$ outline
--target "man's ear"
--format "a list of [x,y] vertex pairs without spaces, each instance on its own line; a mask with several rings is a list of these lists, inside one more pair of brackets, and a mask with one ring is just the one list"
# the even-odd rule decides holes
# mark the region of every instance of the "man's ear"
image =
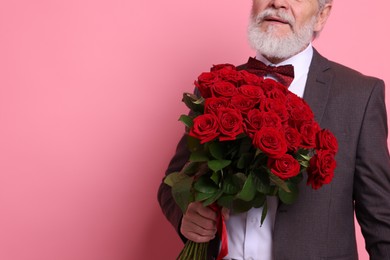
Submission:
[[323,29],[330,14],[331,13],[332,5],[331,3],[328,3],[321,9],[317,16],[317,20],[315,24],[314,30],[315,32],[319,32]]

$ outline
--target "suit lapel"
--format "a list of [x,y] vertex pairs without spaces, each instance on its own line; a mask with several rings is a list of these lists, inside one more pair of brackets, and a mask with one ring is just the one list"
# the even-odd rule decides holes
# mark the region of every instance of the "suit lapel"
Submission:
[[310,67],[303,97],[305,101],[309,104],[315,116],[315,120],[320,124],[323,116],[328,99],[330,90],[331,83],[333,78],[330,68],[329,61],[323,57],[314,49],[313,58]]

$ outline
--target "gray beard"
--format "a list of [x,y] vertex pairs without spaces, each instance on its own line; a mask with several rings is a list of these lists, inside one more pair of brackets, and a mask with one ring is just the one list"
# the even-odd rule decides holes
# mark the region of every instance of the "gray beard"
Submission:
[[296,32],[292,32],[288,35],[283,37],[278,37],[274,35],[275,28],[272,26],[269,27],[266,32],[261,31],[258,26],[257,17],[252,16],[248,28],[248,39],[251,47],[259,52],[264,56],[270,58],[284,59],[288,59],[306,48],[313,38],[313,28],[316,21],[316,17],[315,17],[301,28],[299,28]]

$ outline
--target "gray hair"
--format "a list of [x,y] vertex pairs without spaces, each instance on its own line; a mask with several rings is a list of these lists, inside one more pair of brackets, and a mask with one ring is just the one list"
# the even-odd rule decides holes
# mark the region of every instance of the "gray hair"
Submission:
[[331,3],[332,3],[333,0],[318,0],[319,5],[320,9],[321,10],[326,4]]

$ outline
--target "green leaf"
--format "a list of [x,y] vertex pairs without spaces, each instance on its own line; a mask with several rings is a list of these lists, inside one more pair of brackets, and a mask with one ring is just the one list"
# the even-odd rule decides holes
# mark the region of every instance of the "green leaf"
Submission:
[[203,146],[204,145],[200,144],[200,140],[194,137],[187,135],[187,145],[190,152],[194,152],[200,150],[204,149],[203,148]]
[[234,195],[228,195],[230,194],[223,193],[223,194],[217,201],[218,205],[223,206],[221,207],[232,208],[232,204],[235,197]]
[[262,226],[265,220],[266,216],[268,212],[268,207],[266,199],[263,206],[263,208],[261,218],[260,226]]
[[218,186],[208,177],[210,176],[202,175],[194,184],[194,189],[199,192],[203,193],[207,193],[212,194],[216,192],[218,190]]
[[253,159],[253,155],[250,153],[242,153],[237,163],[237,168],[240,169],[245,169],[249,168],[250,164],[251,163]]
[[231,161],[229,160],[211,160],[209,161],[208,162],[208,167],[215,172],[218,171],[219,171],[231,164]]
[[308,168],[309,166],[309,162],[312,156],[310,155],[309,150],[306,150],[300,149],[297,154],[296,157],[297,160],[300,164],[302,166],[305,168]]
[[164,178],[164,183],[171,187],[176,183],[180,181],[183,178],[180,176],[180,172],[175,172],[171,173]]
[[186,164],[182,171],[185,174],[189,176],[193,176],[197,173],[198,173],[200,167],[200,163],[196,162],[190,162]]
[[297,161],[299,162],[299,164],[305,168],[308,168],[309,166],[309,161],[301,160]]
[[277,176],[273,174],[270,171],[269,176],[271,181],[277,186],[281,189],[287,192],[290,192],[290,190],[288,186],[285,181],[281,179]]
[[205,162],[209,160],[209,159],[206,152],[201,150],[199,151],[195,151],[191,153],[189,160],[192,162]]
[[313,151],[315,150],[309,149],[299,149],[297,152],[298,159],[300,157],[305,159],[310,160],[310,159],[313,154]]
[[236,173],[232,175],[231,175],[233,179],[236,183],[239,183],[241,187],[243,186],[247,178],[247,177],[244,173],[240,172],[238,172]]
[[267,165],[268,160],[268,156],[267,156],[263,153],[262,152],[257,154],[256,155],[254,161],[254,165],[255,167],[253,168],[257,168],[259,169],[261,168],[263,172],[266,169],[268,168],[264,167],[264,165]]
[[191,128],[193,125],[193,120],[190,116],[186,115],[182,115],[179,117],[179,121],[183,122],[187,127]]
[[291,204],[297,199],[299,192],[298,186],[297,185],[290,182],[285,183],[288,187],[290,191],[288,192],[282,189],[279,189],[278,194],[278,196],[283,203],[287,204]]
[[207,193],[197,192],[195,194],[195,201],[203,201],[213,196],[215,194],[211,193]]
[[216,185],[219,185],[220,184],[221,176],[220,172],[213,172],[210,178]]
[[299,154],[300,157],[307,161],[309,161],[310,160],[312,156],[309,155]]
[[241,190],[237,195],[237,198],[242,200],[245,201],[250,201],[255,198],[256,190],[255,184],[254,184],[252,175],[249,175],[244,184]]
[[263,206],[266,200],[267,195],[260,193],[256,193],[256,195],[252,202],[253,203],[253,207],[255,208],[259,208]]
[[224,154],[223,149],[221,144],[217,142],[214,142],[209,145],[209,149],[210,153],[214,158],[219,160],[223,160]]
[[188,205],[191,201],[191,197],[192,197],[191,191],[193,180],[193,178],[181,173],[173,173],[169,175],[165,178],[169,180],[167,181],[173,183],[172,188],[172,194],[174,199],[178,205],[181,209],[183,213],[186,211]]
[[256,157],[261,154],[263,154],[263,152],[259,149],[257,149],[255,155]]
[[224,141],[223,144],[223,150],[225,158],[229,157],[230,158],[236,158],[240,155],[237,155],[241,152],[239,151],[240,143],[238,140],[232,140],[228,141]]
[[196,96],[196,95],[189,93],[185,93],[184,92],[182,101],[185,103],[188,108],[195,112],[198,112],[203,113],[204,107],[204,98]]
[[250,202],[245,201],[238,199],[234,199],[232,205],[232,212],[235,213],[241,213],[249,211],[252,207],[252,203]]
[[203,202],[203,206],[208,206],[212,204],[220,198],[223,193],[223,191],[221,190],[219,190],[210,197]]
[[263,168],[257,168],[259,169],[254,169],[252,174],[256,189],[257,189],[257,191],[263,194],[269,194],[271,190],[270,185],[270,181],[268,172]]
[[223,179],[222,188],[222,189],[224,193],[233,195],[237,194],[240,190],[244,182],[238,178],[240,177],[228,175]]

